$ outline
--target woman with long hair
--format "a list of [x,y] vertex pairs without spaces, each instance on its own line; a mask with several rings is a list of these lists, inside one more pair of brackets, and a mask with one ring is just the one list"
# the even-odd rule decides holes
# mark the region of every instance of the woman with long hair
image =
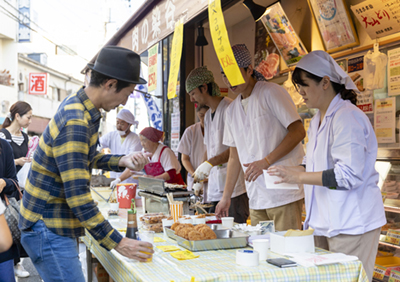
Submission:
[[32,114],[32,110],[31,106],[27,103],[22,101],[18,101],[11,106],[10,111],[7,116],[3,124],[3,127],[0,131],[0,138],[6,139],[10,144],[12,148],[17,172],[19,171],[26,162],[30,162],[30,159],[27,158],[29,139],[28,135],[21,130],[21,128],[27,128],[31,122]]

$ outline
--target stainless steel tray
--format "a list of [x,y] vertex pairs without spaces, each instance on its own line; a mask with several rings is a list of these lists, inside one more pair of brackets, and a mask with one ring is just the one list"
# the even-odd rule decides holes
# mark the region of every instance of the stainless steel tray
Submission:
[[196,241],[191,241],[176,235],[174,231],[169,228],[171,227],[165,227],[165,230],[168,237],[177,241],[178,245],[179,245],[191,251],[200,251],[213,250],[224,249],[239,248],[246,247],[248,242],[249,235],[240,232],[234,231],[228,229],[222,230],[214,230],[215,234],[217,235],[217,239],[206,240]]

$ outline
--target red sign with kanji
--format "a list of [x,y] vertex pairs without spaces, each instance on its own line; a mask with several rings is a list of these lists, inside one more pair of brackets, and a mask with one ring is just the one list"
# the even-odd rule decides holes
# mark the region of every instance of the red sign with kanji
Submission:
[[46,73],[30,73],[29,76],[29,92],[27,93],[34,95],[46,95],[47,93],[48,78],[48,74]]

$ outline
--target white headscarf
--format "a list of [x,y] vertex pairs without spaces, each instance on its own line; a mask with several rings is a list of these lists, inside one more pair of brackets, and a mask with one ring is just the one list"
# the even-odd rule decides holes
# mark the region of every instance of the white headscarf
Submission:
[[343,71],[343,70],[329,54],[324,51],[316,50],[318,51],[313,51],[302,57],[296,67],[304,70],[319,77],[328,76],[331,81],[339,84],[344,85],[347,90],[355,90],[356,92],[360,92],[354,83],[347,73]]
[[137,127],[139,123],[140,122],[136,121],[134,116],[130,111],[126,109],[121,109],[117,115],[117,118],[123,120],[128,123]]

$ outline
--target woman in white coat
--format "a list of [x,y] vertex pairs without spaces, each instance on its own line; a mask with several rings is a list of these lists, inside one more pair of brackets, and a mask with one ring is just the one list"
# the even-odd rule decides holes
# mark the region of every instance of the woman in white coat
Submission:
[[386,223],[381,193],[377,185],[379,176],[375,169],[375,163],[377,155],[377,142],[373,128],[367,116],[355,106],[357,97],[355,92],[357,88],[350,78],[325,51],[313,51],[301,59],[293,72],[293,81],[308,108],[318,108],[318,112],[312,119],[308,132],[307,152],[302,166],[295,167],[273,166],[268,169],[269,174],[281,177],[280,183],[304,184],[306,212],[306,218],[303,229],[314,228],[316,246],[335,252],[339,252],[356,256],[362,261],[368,277],[371,282],[381,227]]

